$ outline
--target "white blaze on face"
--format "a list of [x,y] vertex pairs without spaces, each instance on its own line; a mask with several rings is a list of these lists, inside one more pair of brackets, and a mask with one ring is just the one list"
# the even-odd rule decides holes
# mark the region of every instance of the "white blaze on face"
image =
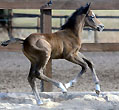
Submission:
[[92,11],[92,16],[95,17],[94,11],[93,13]]

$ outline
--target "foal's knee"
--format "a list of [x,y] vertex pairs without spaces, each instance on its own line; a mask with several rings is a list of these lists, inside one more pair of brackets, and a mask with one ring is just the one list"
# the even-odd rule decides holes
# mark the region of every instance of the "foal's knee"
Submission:
[[93,68],[94,67],[94,63],[92,61],[85,59],[84,60],[87,64],[89,68]]
[[91,60],[87,60],[87,63],[90,65],[94,66],[94,64]]
[[85,62],[82,66],[82,71],[85,72],[87,71],[88,67],[88,66]]
[[88,61],[88,65],[90,68],[94,68],[94,63],[92,61]]

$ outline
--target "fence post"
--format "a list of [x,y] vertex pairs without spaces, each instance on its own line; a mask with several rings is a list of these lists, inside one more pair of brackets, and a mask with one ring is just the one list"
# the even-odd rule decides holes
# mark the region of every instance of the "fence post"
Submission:
[[12,31],[12,15],[13,17],[12,9],[9,9],[8,12],[8,27],[7,28],[9,39],[12,39],[13,38]]
[[98,43],[98,40],[97,31],[94,31],[94,43]]
[[[50,9],[41,9],[41,22],[40,20],[41,33],[51,33],[51,28],[52,28],[51,24],[52,16],[52,10]],[[52,61],[50,60],[46,66],[46,69],[44,70],[44,74],[49,77],[52,78]],[[42,90],[41,91],[49,92],[52,91],[52,87],[51,83],[46,82],[42,81]]]
[[37,20],[37,32],[40,33],[40,17],[38,17]]

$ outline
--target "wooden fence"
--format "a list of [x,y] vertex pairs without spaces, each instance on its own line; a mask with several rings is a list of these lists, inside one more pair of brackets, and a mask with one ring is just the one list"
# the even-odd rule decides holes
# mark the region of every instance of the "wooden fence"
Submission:
[[[32,14],[16,13],[10,13],[12,14],[6,17],[9,19],[0,19],[0,21],[8,21],[8,34],[10,38],[13,37],[12,30],[15,29],[35,29],[38,31],[36,32],[41,32],[41,27],[43,26],[40,26],[40,21],[41,23],[40,18],[41,20],[41,15],[37,14]],[[14,18],[23,18],[21,19],[26,18],[37,18],[37,25],[35,26],[30,26],[32,27],[28,26],[12,26],[12,22]],[[69,16],[67,15],[54,15],[53,14],[52,19],[59,19],[60,23],[59,23],[60,25],[56,27],[57,26],[53,26],[50,28],[54,31],[52,32],[59,30],[60,28],[64,23],[64,21],[66,21]],[[94,31],[93,34],[95,35],[91,36],[92,37],[94,36],[94,43],[101,43],[99,42],[98,41],[97,31],[94,30],[90,28],[84,28],[84,31],[88,31],[90,32]],[[119,19],[119,16],[97,16],[97,18],[110,19]],[[111,28],[107,28],[102,31],[106,32],[104,31],[108,32],[107,31],[111,32],[109,31],[114,32],[119,32],[119,28],[117,29],[113,28],[109,29]],[[107,51],[113,51],[116,49],[110,48],[110,50],[108,49]],[[2,16],[2,18],[4,18],[7,16]],[[89,49],[91,51],[93,51],[93,47],[92,49]],[[105,50],[107,49],[102,49],[102,51]],[[88,50],[87,48],[86,50],[88,51]],[[97,50],[98,52],[98,47]],[[17,37],[16,35],[15,37]],[[105,46],[104,48],[106,48]],[[117,51],[119,51],[118,49]],[[114,50],[111,50],[112,49]]]
[[[119,9],[119,0],[52,0],[53,3],[52,4],[50,0],[0,0],[0,8],[3,9],[41,9],[41,29],[43,33],[45,32],[50,33],[51,31],[51,15],[52,17],[51,9],[76,9],[80,7],[81,5],[85,5],[88,2],[92,2],[91,8],[97,10],[110,10]],[[45,83],[44,86],[44,90],[47,91],[51,91],[52,87],[51,84],[47,83]],[[48,62],[47,70],[45,71],[48,71],[47,77],[48,76],[52,77],[51,72],[51,60],[49,64]]]
[[[6,19],[4,20],[12,21],[13,18],[36,18],[36,16],[39,20],[41,17],[41,15],[35,14],[31,14],[17,13],[12,13],[9,19]],[[52,15],[52,19],[60,19],[60,26],[58,27],[53,27],[50,29],[55,30],[59,30],[60,28],[63,24],[64,23],[63,20],[63,18],[65,22],[69,16],[67,15]],[[30,27],[24,26],[26,27],[22,26],[12,26],[12,25],[11,23],[11,28],[16,29],[42,29],[38,26],[39,22],[38,20],[37,22],[37,26],[35,27],[31,26],[33,27],[28,26]],[[113,16],[97,16],[97,18],[100,18],[103,19],[101,18],[106,19],[119,19],[119,16],[115,16],[111,15]],[[119,29],[114,29],[116,28],[111,29],[107,28],[102,31],[119,31]],[[89,31],[87,30],[92,30],[94,29],[84,28],[84,30]],[[0,19],[0,21],[3,21],[4,19]]]
[[[0,19],[1,22],[5,21],[3,22],[6,22],[7,20],[8,25],[7,23],[8,34],[10,38],[13,37],[12,33],[13,31],[11,30],[16,29],[35,29],[38,31],[36,32],[41,32],[41,28],[40,23],[41,15],[37,14],[32,14],[16,13],[12,13],[12,12],[10,9],[11,15],[10,12],[8,16],[4,15],[0,16],[2,18],[6,18],[4,19]],[[13,27],[12,22],[14,18],[23,18],[21,19],[26,18],[37,18],[37,25],[35,26],[30,26],[32,27],[28,26],[14,26]],[[52,32],[59,30],[60,28],[64,23],[64,21],[66,21],[69,16],[67,15],[54,15],[53,14],[52,19],[59,19],[60,23],[59,23],[60,25],[56,27],[57,26],[53,26],[50,28],[54,31]],[[94,31],[94,36],[93,34],[94,38],[94,43],[99,43],[97,39],[97,31],[94,30],[90,28],[84,28],[84,31],[90,31],[90,30]],[[97,16],[97,18],[110,19],[119,19],[119,16]],[[112,28],[113,29],[107,28],[102,31],[106,32],[104,31],[108,32],[107,31],[111,32],[109,31],[114,32],[119,32],[119,27],[118,29]],[[9,19],[6,19],[7,18]]]

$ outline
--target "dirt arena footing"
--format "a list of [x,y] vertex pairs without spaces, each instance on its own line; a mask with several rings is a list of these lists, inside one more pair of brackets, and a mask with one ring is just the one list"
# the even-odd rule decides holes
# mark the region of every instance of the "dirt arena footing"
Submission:
[[119,110],[119,92],[101,92],[101,94],[99,96],[94,93],[96,92],[69,92],[66,94],[64,94],[60,92],[42,92],[44,93],[39,93],[41,97],[41,100],[45,103],[42,105],[38,106],[36,103],[34,95],[30,93],[0,93],[0,110]]

